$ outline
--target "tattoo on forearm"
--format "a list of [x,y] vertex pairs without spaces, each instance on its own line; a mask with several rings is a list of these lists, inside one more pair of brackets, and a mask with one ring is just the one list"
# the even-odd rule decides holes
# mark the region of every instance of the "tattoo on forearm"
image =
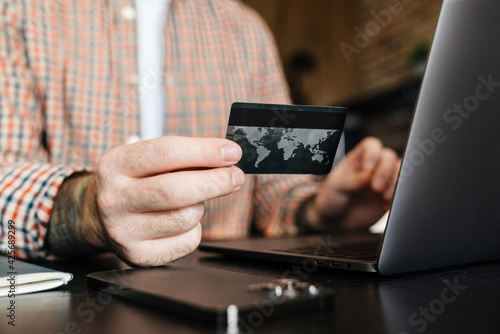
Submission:
[[84,193],[87,185],[92,175],[85,173],[75,173],[64,181],[58,192],[50,219],[45,243],[45,247],[55,255],[66,256],[82,255],[95,253],[100,250],[91,244],[86,238],[80,227],[81,221],[81,213]]

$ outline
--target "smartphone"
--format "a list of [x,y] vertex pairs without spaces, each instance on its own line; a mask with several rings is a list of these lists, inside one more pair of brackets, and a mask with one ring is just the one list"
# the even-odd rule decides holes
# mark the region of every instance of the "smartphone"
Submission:
[[104,290],[108,293],[159,309],[221,328],[234,328],[251,325],[258,321],[276,318],[294,312],[317,312],[333,307],[334,293],[332,289],[320,287],[293,279],[272,279],[267,277],[244,274],[204,267],[172,264],[168,266],[92,273],[87,276],[88,286],[93,289]]

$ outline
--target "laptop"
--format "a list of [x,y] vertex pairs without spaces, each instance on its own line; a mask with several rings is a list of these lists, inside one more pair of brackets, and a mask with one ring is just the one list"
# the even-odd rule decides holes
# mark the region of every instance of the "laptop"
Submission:
[[397,184],[385,231],[381,234],[301,236],[282,239],[255,239],[228,241],[203,241],[200,250],[237,256],[296,263],[301,269],[323,267],[379,273],[387,275],[500,259],[500,122],[500,2],[496,0],[444,0],[416,106]]

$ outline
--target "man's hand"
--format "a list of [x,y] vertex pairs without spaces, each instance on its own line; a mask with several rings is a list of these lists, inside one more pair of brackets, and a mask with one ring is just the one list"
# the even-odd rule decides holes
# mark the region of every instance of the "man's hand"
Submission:
[[312,227],[320,230],[336,228],[341,229],[360,229],[367,228],[383,215],[389,208],[391,202],[400,165],[400,161],[393,150],[383,147],[381,141],[375,138],[367,138],[346,155],[344,160],[328,175],[322,188],[307,209],[307,218]]
[[205,208],[204,201],[229,194],[239,189],[244,182],[245,176],[241,170],[233,166],[241,157],[241,150],[238,145],[228,140],[179,137],[163,137],[147,141],[118,147],[103,155],[99,161],[95,176],[90,182],[85,194],[85,207],[89,208],[90,219],[85,219],[86,223],[82,228],[92,244],[102,247],[113,246],[120,257],[133,265],[148,266],[162,265],[187,255],[197,247],[201,239],[201,228],[200,221],[204,214]]

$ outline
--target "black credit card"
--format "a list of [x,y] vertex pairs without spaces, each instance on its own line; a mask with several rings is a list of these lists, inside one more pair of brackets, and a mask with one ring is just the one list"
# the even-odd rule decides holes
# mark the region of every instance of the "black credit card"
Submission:
[[226,138],[239,144],[243,152],[242,158],[236,165],[247,174],[304,174],[325,175],[330,172],[341,136],[348,109],[341,107],[311,106],[270,104],[244,103],[237,102],[232,105],[228,126]]

